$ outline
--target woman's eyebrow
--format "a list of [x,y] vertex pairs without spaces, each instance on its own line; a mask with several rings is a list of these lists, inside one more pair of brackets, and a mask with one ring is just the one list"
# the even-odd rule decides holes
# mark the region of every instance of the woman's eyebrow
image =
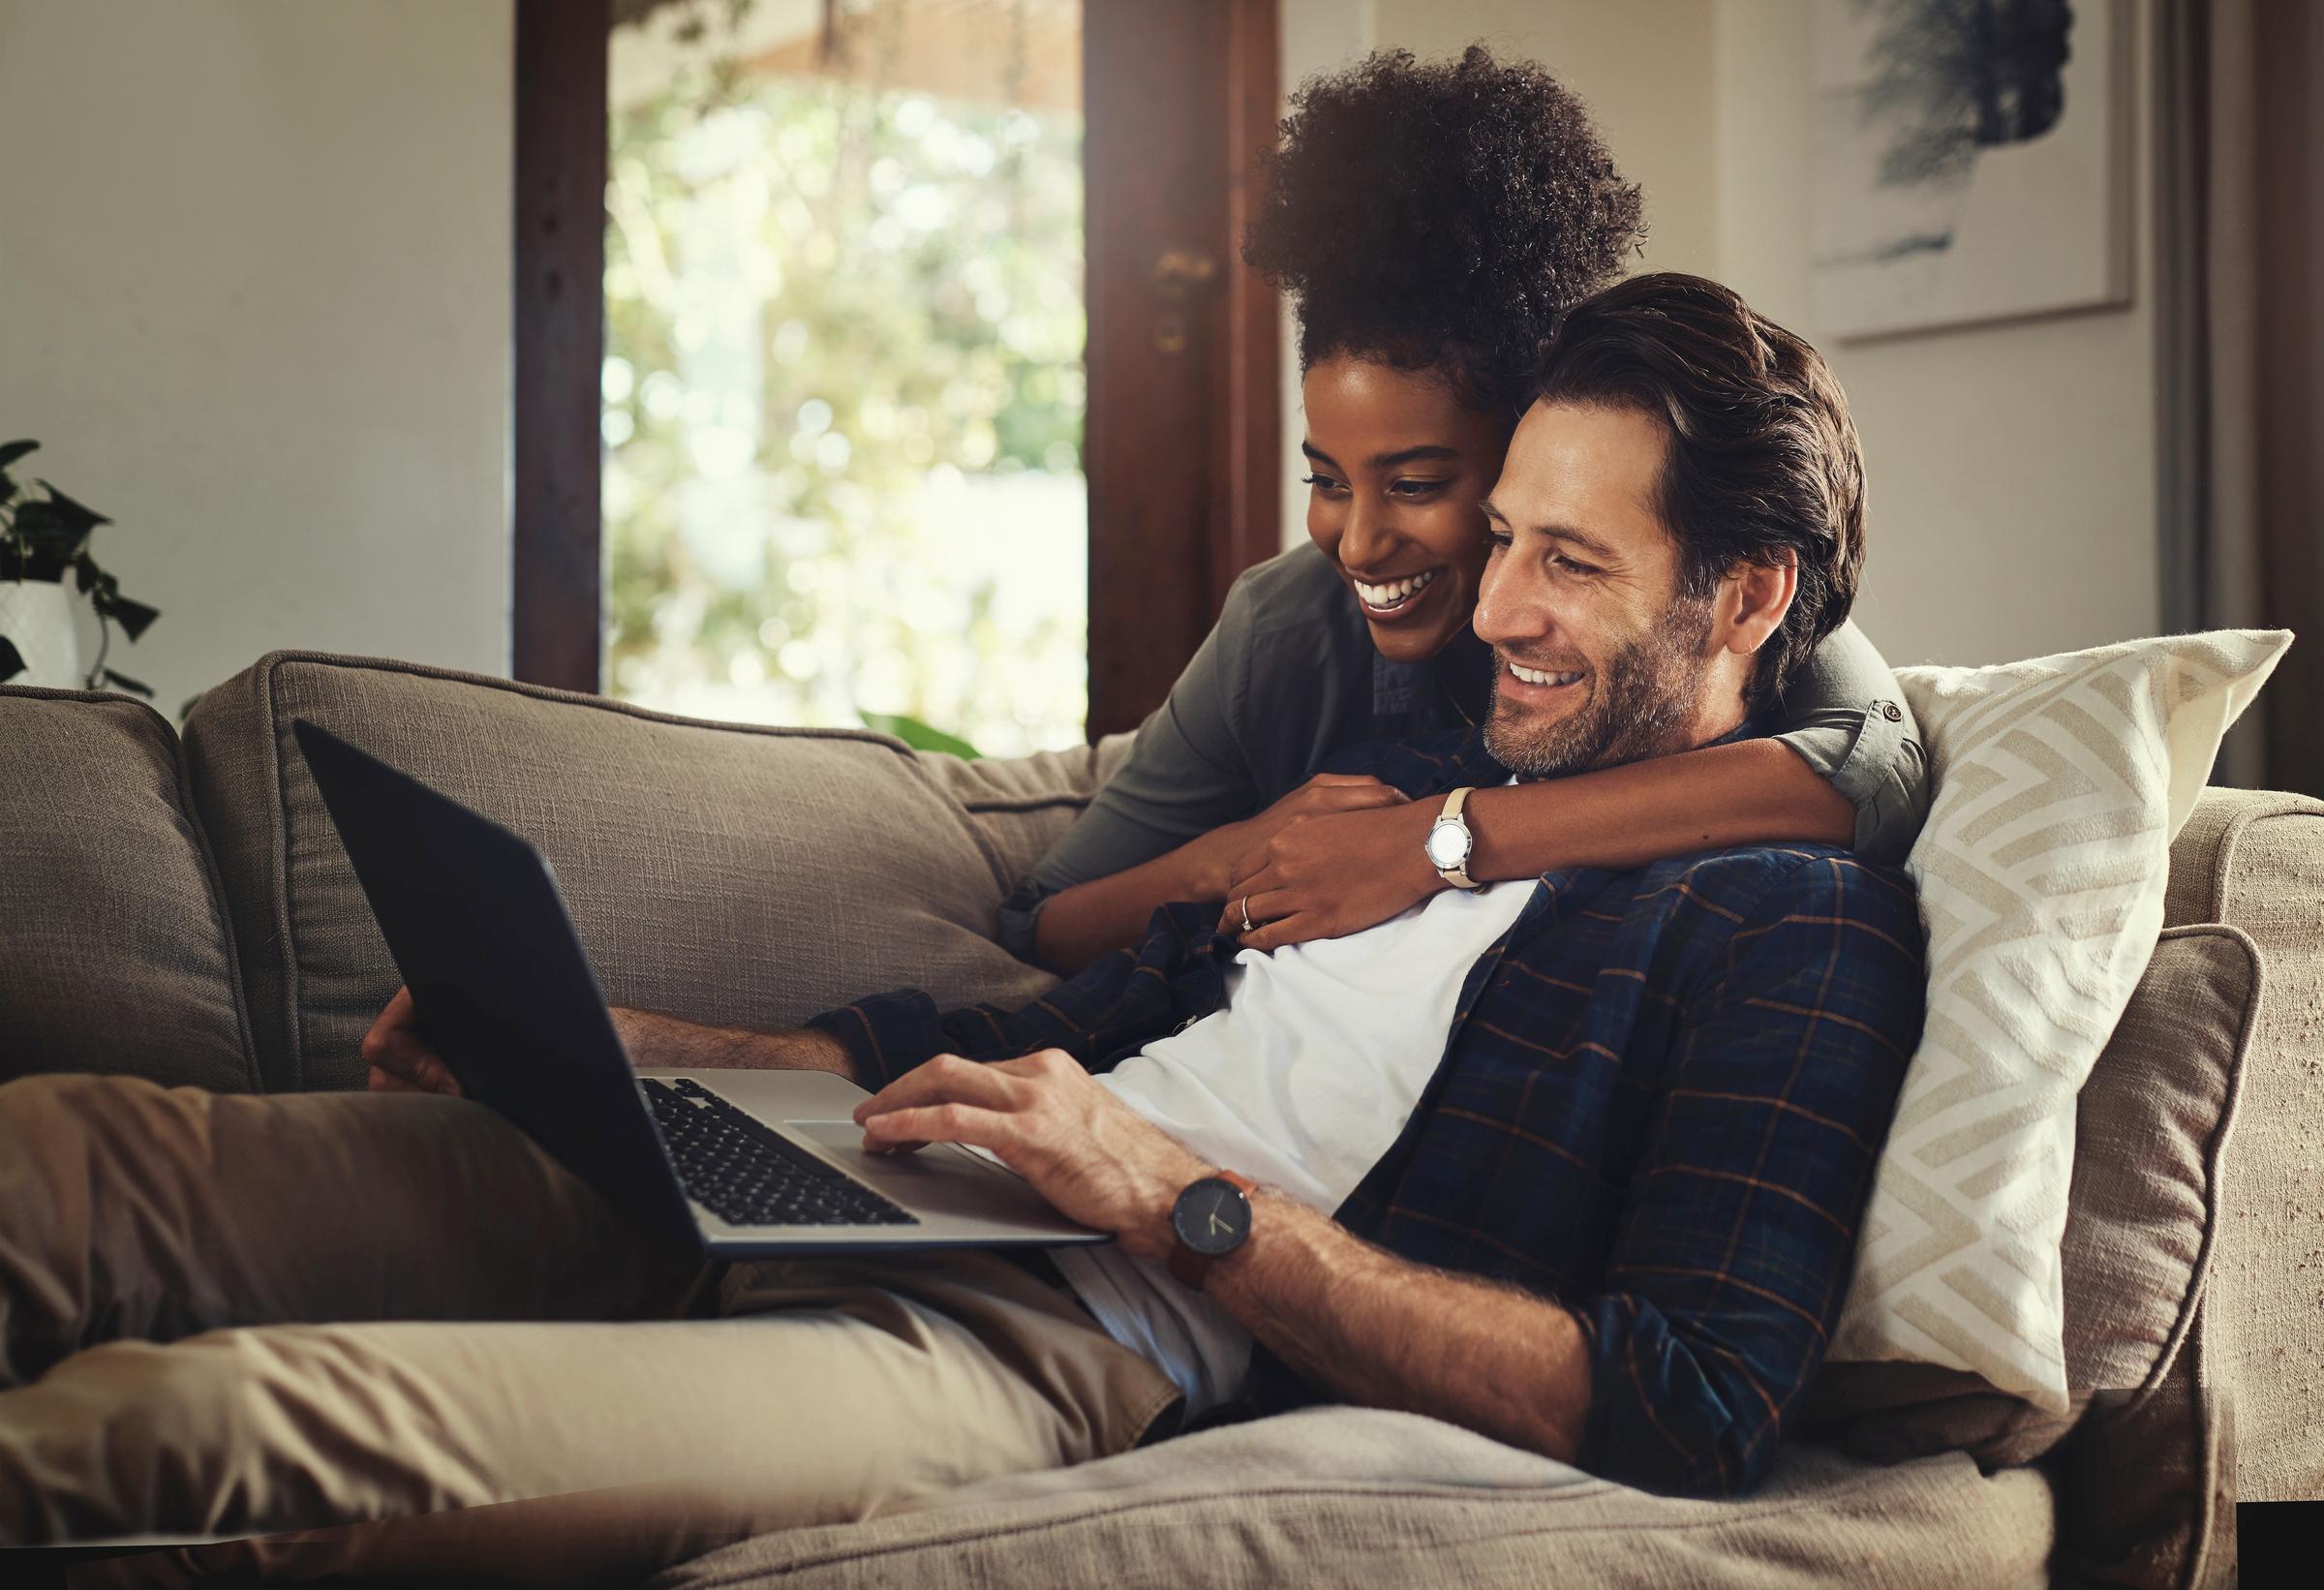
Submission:
[[1443,444],[1423,444],[1373,455],[1367,462],[1373,469],[1390,469],[1408,463],[1422,461],[1454,460],[1461,456],[1456,448]]
[[[1429,443],[1375,454],[1366,461],[1367,467],[1377,470],[1391,469],[1410,462],[1456,460],[1461,456],[1458,449],[1446,444]],[[1341,468],[1331,457],[1309,442],[1302,440],[1300,451],[1314,464],[1332,469]]]

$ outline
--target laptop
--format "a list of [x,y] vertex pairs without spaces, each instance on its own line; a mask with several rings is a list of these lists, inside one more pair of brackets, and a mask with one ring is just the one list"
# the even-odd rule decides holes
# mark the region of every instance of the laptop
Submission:
[[614,1206],[713,1257],[1096,1243],[1113,1238],[1065,1219],[1023,1179],[991,1158],[951,1144],[890,1156],[867,1153],[850,1112],[869,1094],[853,1082],[822,1071],[634,1069],[545,859],[525,840],[307,720],[291,726],[427,1034],[470,1097],[500,1112]]

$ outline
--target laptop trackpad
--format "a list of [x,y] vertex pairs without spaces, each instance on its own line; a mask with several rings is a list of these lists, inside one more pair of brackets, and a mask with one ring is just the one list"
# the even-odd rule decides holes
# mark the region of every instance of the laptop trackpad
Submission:
[[849,1175],[885,1192],[959,1182],[1029,1191],[1014,1170],[958,1144],[933,1144],[913,1153],[865,1153],[865,1131],[852,1120],[783,1120],[783,1130],[811,1145]]

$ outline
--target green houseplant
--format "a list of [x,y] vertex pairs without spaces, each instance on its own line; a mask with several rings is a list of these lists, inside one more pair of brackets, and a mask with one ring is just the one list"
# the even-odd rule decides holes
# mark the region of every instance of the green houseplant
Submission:
[[120,596],[117,579],[98,566],[87,546],[94,528],[112,521],[40,479],[36,483],[43,497],[21,493],[9,470],[40,445],[29,440],[0,443],[0,684],[28,671],[28,659],[18,641],[30,642],[31,608],[26,588],[42,581],[59,588],[69,570],[80,595],[88,597],[99,622],[101,637],[97,659],[85,675],[84,687],[95,690],[101,683],[151,698],[150,688],[105,665],[114,625],[134,643],[159,615],[154,607]]

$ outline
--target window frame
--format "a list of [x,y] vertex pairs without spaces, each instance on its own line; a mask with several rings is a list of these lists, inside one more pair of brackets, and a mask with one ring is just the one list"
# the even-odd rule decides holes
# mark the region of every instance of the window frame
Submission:
[[[1166,7],[1086,0],[1084,25],[1087,408],[1083,460],[1089,492],[1089,739],[1133,726],[1159,703],[1212,624],[1236,574],[1279,550],[1281,487],[1280,331],[1276,295],[1239,263],[1252,160],[1273,137],[1280,100],[1277,0],[1176,0]],[[515,0],[511,673],[517,680],[591,693],[602,691],[604,660],[600,412],[610,0]],[[1168,256],[1210,261],[1208,277],[1191,283],[1159,267]]]

